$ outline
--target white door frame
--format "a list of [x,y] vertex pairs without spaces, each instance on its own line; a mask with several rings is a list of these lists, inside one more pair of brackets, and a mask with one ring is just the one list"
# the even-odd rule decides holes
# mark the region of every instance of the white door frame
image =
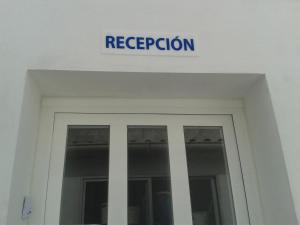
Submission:
[[[64,161],[64,149],[59,149],[66,140],[66,136],[53,133],[55,123],[60,124],[60,130],[66,131],[67,124],[73,124],[78,116],[76,124],[93,125],[98,119],[98,125],[109,125],[117,130],[111,133],[111,139],[123,140],[116,143],[111,142],[110,150],[109,199],[114,198],[118,199],[117,204],[110,202],[108,219],[111,225],[122,225],[127,223],[127,189],[127,168],[127,160],[120,162],[120,158],[127,158],[127,151],[120,152],[119,148],[127,148],[127,139],[126,134],[128,118],[126,124],[118,119],[118,114],[122,117],[134,117],[133,125],[145,125],[145,116],[140,114],[146,114],[151,118],[148,125],[161,124],[161,119],[168,120],[165,114],[189,115],[188,118],[205,118],[198,126],[223,126],[226,143],[226,149],[232,149],[237,152],[227,158],[233,161],[229,164],[234,165],[230,170],[231,177],[242,177],[241,182],[232,182],[232,188],[235,194],[234,199],[237,220],[239,225],[249,224],[263,224],[259,195],[257,188],[257,181],[244,117],[242,104],[238,101],[180,100],[152,100],[108,99],[46,99],[43,103],[41,118],[41,123],[37,148],[31,191],[34,207],[34,212],[28,224],[58,224],[59,221],[51,219],[56,218],[59,212],[60,194],[51,195],[48,190],[57,190],[52,193],[60,193],[62,178],[62,168]],[[185,157],[185,149],[184,142],[180,143],[175,141],[183,137],[183,132],[175,132],[179,129],[168,129],[168,137],[175,140],[169,140],[170,157],[171,177],[175,174],[187,180],[183,185],[172,178],[173,207],[174,225],[192,224],[186,166],[181,163],[179,169],[177,161]],[[174,120],[168,122],[169,127],[178,128],[179,124]],[[60,157],[55,156],[56,161],[50,159],[53,155],[52,148]],[[122,182],[126,184],[123,188],[123,192],[119,189]],[[198,125],[195,121],[191,124],[186,120],[186,125]],[[113,116],[114,120],[107,124],[108,118]],[[159,120],[153,118],[154,113],[156,118],[160,118]],[[138,117],[144,118],[139,122]],[[224,115],[217,117],[214,115]],[[82,120],[82,116],[87,118]],[[45,210],[50,208],[54,210]],[[98,114],[102,114],[100,118]],[[60,177],[56,177],[60,173]]]

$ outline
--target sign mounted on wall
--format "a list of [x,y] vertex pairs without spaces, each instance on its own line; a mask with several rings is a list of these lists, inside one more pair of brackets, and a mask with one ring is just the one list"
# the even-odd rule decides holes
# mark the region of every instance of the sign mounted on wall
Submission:
[[103,53],[114,54],[147,55],[155,55],[178,56],[198,56],[198,40],[195,35],[162,33],[138,33],[134,32],[130,33],[126,32],[103,32],[102,41],[102,49]]

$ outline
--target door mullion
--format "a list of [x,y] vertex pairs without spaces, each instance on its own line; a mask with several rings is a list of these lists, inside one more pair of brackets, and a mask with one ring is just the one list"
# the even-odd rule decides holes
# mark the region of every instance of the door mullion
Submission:
[[189,185],[185,147],[183,128],[183,125],[173,123],[168,125],[168,132],[169,152],[170,164],[172,193],[173,205],[174,225],[191,225],[193,224],[192,220],[191,205],[189,189]]
[[113,123],[110,127],[110,146],[109,169],[109,181],[108,204],[108,225],[127,225],[127,128],[126,124],[118,123]]

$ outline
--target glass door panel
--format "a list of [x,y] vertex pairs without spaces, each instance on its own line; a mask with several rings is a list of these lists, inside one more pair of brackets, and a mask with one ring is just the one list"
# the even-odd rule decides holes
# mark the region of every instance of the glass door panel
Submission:
[[60,224],[64,225],[79,224],[107,224],[108,182],[109,145],[109,126],[68,126],[66,150],[64,168],[63,184],[61,201],[60,220]]
[[193,225],[232,225],[236,224],[235,219],[232,195],[230,181],[229,173],[225,151],[224,140],[221,127],[191,127],[184,127],[184,133],[186,152],[188,171],[192,212]]
[[167,134],[167,129],[163,126],[129,126],[128,129],[128,225],[169,225],[173,224],[172,199],[171,191],[170,174],[169,158]]

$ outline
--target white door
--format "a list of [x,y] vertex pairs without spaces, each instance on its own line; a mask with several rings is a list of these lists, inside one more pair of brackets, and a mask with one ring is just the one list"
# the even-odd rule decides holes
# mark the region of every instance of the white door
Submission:
[[249,224],[249,220],[238,151],[231,116],[227,115],[174,115],[152,114],[80,114],[58,113],[55,117],[46,201],[45,224],[49,225],[58,224],[155,225],[244,225]]

